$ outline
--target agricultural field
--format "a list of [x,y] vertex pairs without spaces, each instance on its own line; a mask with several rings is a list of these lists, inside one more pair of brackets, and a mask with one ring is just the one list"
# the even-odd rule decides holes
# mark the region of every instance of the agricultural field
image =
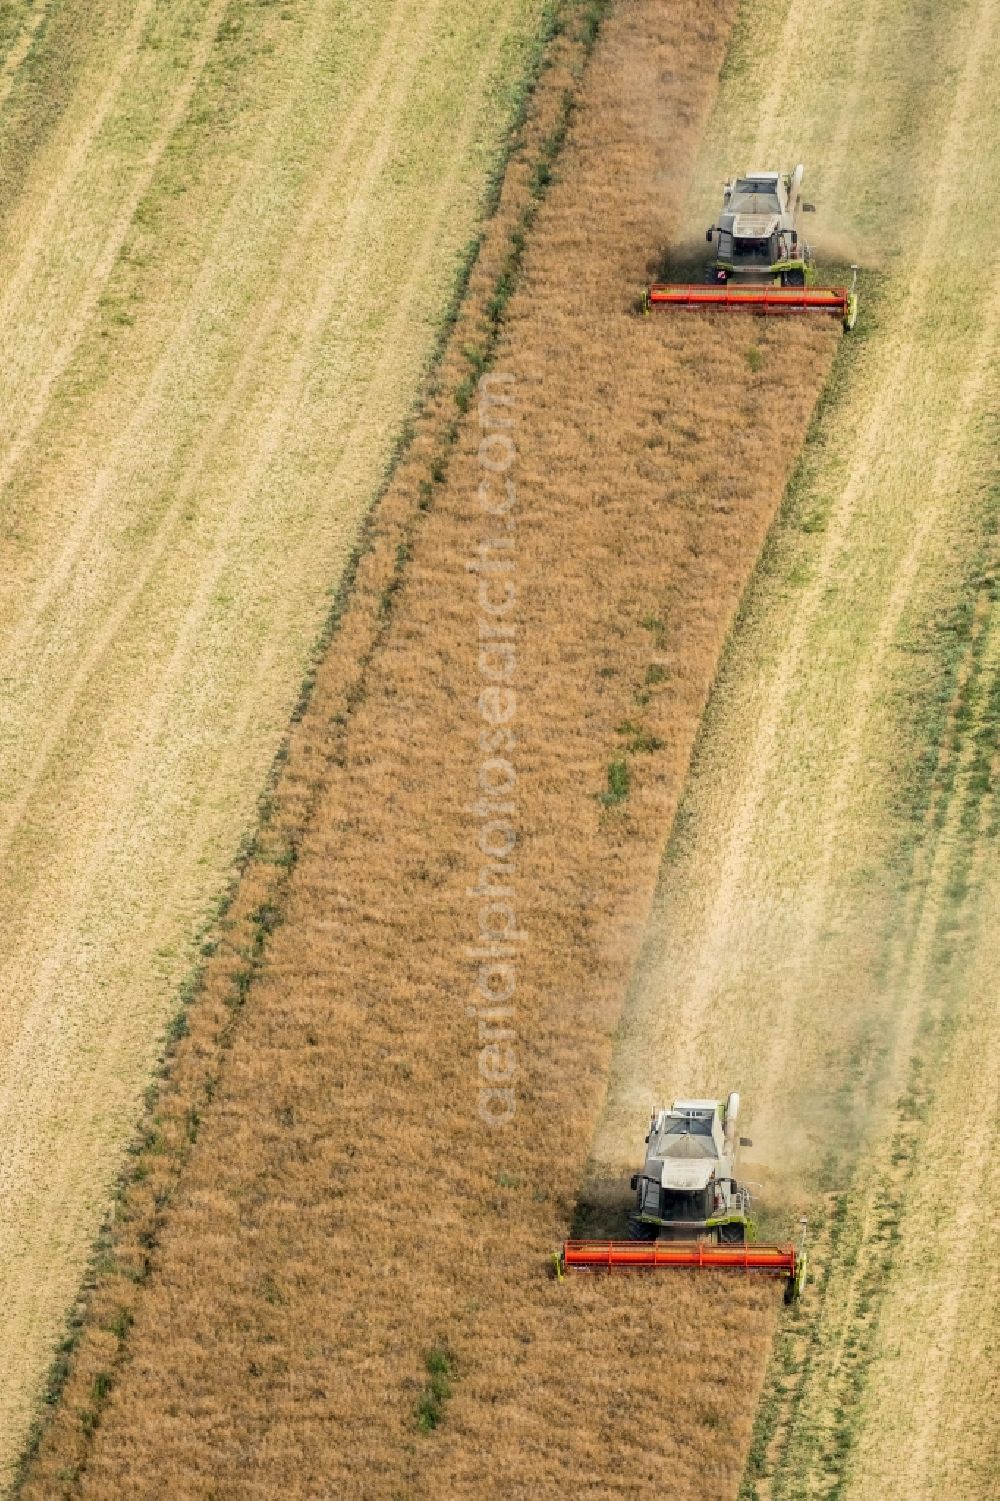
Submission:
[[245,0],[33,0],[0,12],[0,577],[0,833],[4,921],[0,949],[0,1270],[5,1322],[0,1351],[0,1475],[8,1477],[141,1106],[142,1093],[205,924],[231,876],[341,574],[431,360],[536,43],[542,6],[534,0],[259,5]]
[[[733,11],[676,16],[643,2],[609,16],[586,71],[593,29],[572,23],[556,38],[426,415],[373,521],[372,536],[274,791],[271,813],[190,1007],[78,1336],[68,1378],[21,1494],[144,1495],[168,1482],[176,1495],[317,1494],[537,1495],[588,1472],[595,1497],[616,1483],[633,1445],[627,1410],[652,1433],[656,1463],[674,1465],[677,1496],[698,1492],[704,1435],[716,1434],[710,1469],[720,1486],[737,1484],[780,1297],[773,1286],[679,1286],[668,1303],[634,1286],[590,1295],[550,1279],[550,1254],[570,1222],[603,1092],[612,1029],[716,662],[839,342],[836,323],[662,324],[638,315],[638,294],[681,211],[714,95]],[[515,1109],[506,1118],[503,1088],[484,1091],[482,1017],[467,1015],[477,978],[466,951],[485,919],[474,892],[486,875],[473,799],[491,783],[480,704],[493,641],[515,643],[517,726],[493,747],[516,751],[515,901],[529,936],[517,981]],[[484,635],[477,578],[493,549],[516,564],[514,637]],[[692,1404],[673,1430],[655,1422],[663,1392],[648,1378],[665,1341],[690,1352],[680,1381]],[[723,1339],[742,1394],[721,1423],[717,1340]],[[714,417],[719,402],[746,417],[722,446]],[[499,459],[515,447],[512,500]]]
[[[977,1250],[997,1190],[999,1029],[994,991],[1000,645],[994,252],[982,191],[999,116],[996,0],[614,0],[437,5],[50,4],[7,6],[0,18],[0,278],[3,408],[4,891],[0,1276],[7,1315],[0,1367],[0,1473],[20,1499],[198,1498],[670,1496],[672,1501],[985,1501],[1000,1489],[993,1425],[1000,1276]],[[807,1217],[812,1276],[790,1312],[775,1282],[715,1273],[557,1280],[550,1255],[568,1233],[620,1233],[652,1106],[741,1089],[763,1237],[788,1239]],[[862,320],[849,338],[834,320],[639,312],[647,280],[690,256],[731,171],[801,162],[826,269],[861,265]],[[505,177],[481,220],[491,167],[514,117]],[[463,300],[448,303],[471,234]]]

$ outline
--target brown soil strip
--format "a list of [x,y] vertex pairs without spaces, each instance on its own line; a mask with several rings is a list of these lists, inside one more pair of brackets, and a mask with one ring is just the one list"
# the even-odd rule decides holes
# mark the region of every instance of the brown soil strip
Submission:
[[[774,1318],[776,1289],[741,1279],[558,1283],[545,1276],[548,1255],[568,1229],[603,1093],[612,1031],[716,661],[836,345],[834,325],[637,317],[636,296],[683,203],[734,8],[625,0],[580,85],[581,45],[567,37],[539,89],[524,149],[514,160],[432,405],[374,523],[372,541],[275,791],[273,809],[208,965],[98,1272],[73,1368],[24,1487],[24,1496],[378,1496],[606,1496],[619,1490],[701,1500],[734,1495]],[[511,916],[518,928],[515,993],[504,1026],[474,1013],[477,930]],[[579,90],[582,104],[529,242],[520,288],[508,303],[494,382],[477,393],[469,377],[504,300],[525,217],[550,170],[548,149]],[[492,868],[477,844],[490,786],[514,778],[508,814],[517,842],[504,868]],[[517,705],[509,725],[491,727],[480,716],[513,706],[479,694],[507,670]],[[514,450],[512,510],[488,517],[476,496],[505,498],[503,461]],[[512,635],[476,601],[503,603],[513,580]],[[510,888],[487,913],[480,882]]]

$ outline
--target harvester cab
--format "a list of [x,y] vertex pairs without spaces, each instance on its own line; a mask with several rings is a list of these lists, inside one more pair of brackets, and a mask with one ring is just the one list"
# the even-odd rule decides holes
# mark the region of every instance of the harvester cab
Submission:
[[716,243],[716,257],[707,270],[707,280],[722,285],[734,278],[745,284],[768,283],[772,285],[802,287],[812,280],[812,250],[799,233],[799,213],[809,207],[801,201],[801,186],[804,170],[800,163],[790,175],[776,172],[754,172],[725,183],[720,221],[706,232],[707,241]]
[[801,233],[800,216],[814,207],[802,201],[801,191],[804,169],[800,163],[790,174],[773,171],[750,172],[725,183],[719,222],[708,229],[705,237],[715,250],[706,268],[705,284],[656,284],[648,288],[642,301],[646,312],[655,306],[749,310],[764,314],[825,313],[840,317],[846,330],[854,329],[858,312],[857,266],[850,287],[816,287],[812,249]]
[[733,1091],[726,1100],[681,1100],[653,1114],[646,1140],[646,1159],[643,1169],[632,1178],[631,1185],[636,1194],[635,1208],[629,1222],[629,1236],[640,1241],[664,1238],[706,1238],[722,1244],[741,1244],[748,1238],[750,1191],[736,1181],[735,1172],[739,1146],[749,1144],[746,1139],[735,1136],[740,1096]]

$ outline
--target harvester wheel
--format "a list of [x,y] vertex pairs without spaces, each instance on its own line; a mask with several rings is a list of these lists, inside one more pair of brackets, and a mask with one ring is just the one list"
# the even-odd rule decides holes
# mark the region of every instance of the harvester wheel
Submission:
[[657,1237],[657,1226],[630,1216],[628,1223],[628,1236],[630,1240],[649,1242],[655,1241]]
[[795,288],[804,288],[805,284],[805,272],[800,269],[795,269],[784,272],[782,276],[782,285]]

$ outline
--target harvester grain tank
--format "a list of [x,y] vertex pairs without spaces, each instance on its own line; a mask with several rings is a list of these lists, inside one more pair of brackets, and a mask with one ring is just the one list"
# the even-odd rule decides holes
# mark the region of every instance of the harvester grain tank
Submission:
[[820,312],[839,316],[848,331],[855,326],[858,311],[857,266],[852,267],[853,279],[850,287],[816,287],[813,250],[805,238],[800,219],[814,207],[803,202],[801,192],[804,169],[799,163],[789,175],[773,171],[754,171],[725,183],[719,220],[706,231],[706,238],[715,251],[706,268],[706,284],[655,284],[646,291],[645,307],[667,306],[698,308],[750,309],[765,314]]
[[740,1096],[733,1091],[725,1102],[701,1099],[676,1101],[670,1110],[662,1109],[653,1115],[646,1138],[646,1158],[643,1170],[632,1177],[631,1186],[636,1195],[635,1207],[629,1221],[629,1233],[634,1240],[696,1236],[725,1244],[744,1244],[751,1229],[749,1189],[737,1182],[735,1174],[739,1146],[750,1145],[749,1139],[735,1135]]
[[749,1188],[736,1179],[738,1149],[751,1143],[736,1133],[740,1096],[733,1091],[726,1100],[688,1099],[675,1101],[672,1107],[654,1112],[646,1138],[645,1162],[630,1182],[636,1199],[629,1220],[629,1240],[566,1241],[558,1260],[557,1271],[621,1272],[674,1269],[729,1269],[782,1277],[786,1283],[786,1302],[799,1294],[806,1274],[805,1236],[799,1246],[755,1243]]

